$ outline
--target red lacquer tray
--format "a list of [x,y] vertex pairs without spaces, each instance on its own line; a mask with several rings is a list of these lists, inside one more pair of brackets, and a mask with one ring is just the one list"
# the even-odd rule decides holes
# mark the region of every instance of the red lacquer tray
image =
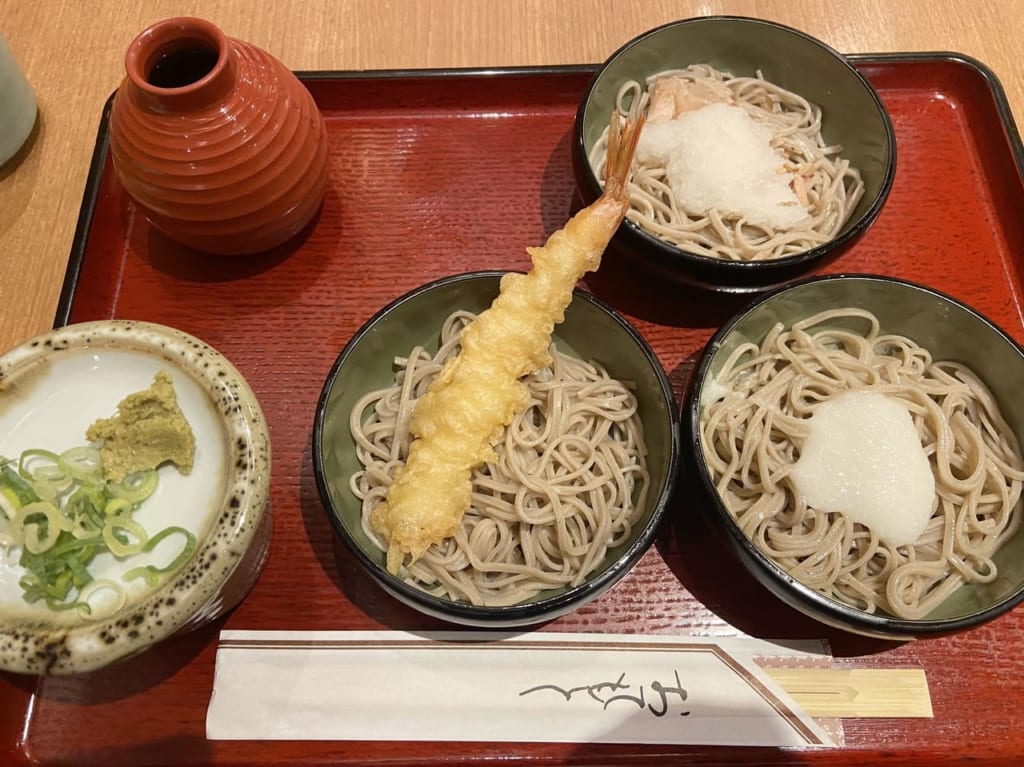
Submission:
[[[438,629],[444,626],[401,606],[374,585],[332,533],[316,494],[311,468],[310,435],[315,402],[332,361],[356,329],[380,307],[409,289],[440,276],[481,268],[523,269],[529,264],[524,250],[561,226],[576,205],[568,149],[575,109],[593,70],[581,68],[303,75],[326,117],[330,135],[331,188],[320,216],[301,241],[280,253],[234,260],[206,258],[172,246],[137,216],[111,174],[103,121],[57,323],[117,317],[163,322],[201,337],[229,356],[248,379],[265,409],[273,438],[273,543],[267,568],[248,599],[228,618],[105,671],[69,678],[37,679],[0,674],[0,765],[281,765],[521,762],[536,764],[709,763],[936,764],[971,759],[1013,764],[1024,751],[1024,611],[1019,610],[968,634],[898,645],[833,633],[783,606],[745,576],[705,527],[684,479],[656,543],[630,576],[599,600],[541,630],[734,635],[740,631],[766,638],[827,638],[841,666],[925,668],[933,701],[934,719],[847,719],[845,748],[815,751],[572,744],[352,742],[209,742],[203,726],[211,688],[219,629]],[[1017,216],[1024,207],[1020,141],[998,82],[981,65],[952,54],[853,57],[879,91],[895,123],[900,161],[891,197],[873,229],[829,271],[875,271],[920,281],[970,302],[1024,342],[1020,308],[1022,233]],[[711,333],[744,299],[705,295],[666,285],[613,250],[586,286],[624,313],[651,342],[681,396],[699,350]]]

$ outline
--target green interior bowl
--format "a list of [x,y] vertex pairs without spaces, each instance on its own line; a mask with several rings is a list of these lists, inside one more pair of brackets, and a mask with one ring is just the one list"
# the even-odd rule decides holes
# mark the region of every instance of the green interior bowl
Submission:
[[378,583],[399,600],[421,611],[446,620],[471,625],[508,627],[548,620],[590,601],[619,580],[649,547],[675,481],[678,464],[678,412],[666,374],[650,347],[620,315],[587,293],[577,290],[563,322],[555,328],[555,341],[561,350],[602,363],[613,377],[634,382],[647,446],[651,485],[646,504],[629,540],[609,552],[603,564],[581,586],[545,591],[525,603],[504,607],[481,607],[434,597],[401,581],[386,570],[384,555],[362,531],[360,501],[349,491],[348,478],[360,468],[349,426],[349,414],[357,400],[368,391],[390,385],[394,377],[393,358],[407,355],[416,344],[436,352],[442,321],[457,308],[479,313],[488,307],[498,292],[501,272],[480,272],[454,276],[430,283],[396,300],[368,321],[353,337],[338,358],[325,383],[316,411],[313,435],[314,474],[329,521]]
[[620,85],[630,80],[642,81],[656,72],[704,63],[737,76],[755,76],[759,70],[765,79],[799,94],[822,109],[822,132],[827,144],[841,144],[844,156],[862,173],[865,193],[838,236],[831,241],[803,253],[772,261],[730,262],[690,253],[649,234],[628,220],[620,229],[620,238],[630,251],[650,258],[678,280],[728,292],[755,292],[790,281],[828,258],[837,256],[874,222],[891,188],[896,169],[896,143],[891,121],[875,90],[844,57],[820,41],[794,29],[775,23],[751,18],[718,16],[688,19],[660,26],[628,42],[608,59],[596,73],[580,105],[576,119],[572,160],[578,188],[585,204],[597,198],[601,190],[588,158],[591,150],[610,121]]
[[704,384],[717,376],[731,352],[743,343],[759,343],[775,323],[791,324],[828,308],[848,306],[867,309],[878,317],[882,332],[904,335],[930,351],[934,359],[960,362],[970,367],[993,392],[1003,415],[1024,446],[1024,350],[1002,330],[969,306],[930,288],[893,278],[867,275],[839,275],[805,280],[767,296],[735,316],[711,338],[702,357],[685,406],[685,454],[707,497],[703,505],[718,528],[724,528],[742,562],[762,583],[788,603],[827,624],[859,633],[893,639],[948,633],[970,628],[995,618],[1024,600],[1024,527],[993,556],[1000,573],[992,583],[964,585],[922,620],[909,620],[869,614],[826,597],[794,580],[752,544],[734,523],[715,490],[704,461],[699,435],[699,405]]

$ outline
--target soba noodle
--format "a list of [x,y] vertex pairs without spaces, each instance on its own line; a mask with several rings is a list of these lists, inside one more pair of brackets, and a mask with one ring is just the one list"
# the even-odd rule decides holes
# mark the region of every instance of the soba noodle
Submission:
[[[823,312],[785,329],[777,324],[760,345],[742,344],[731,354],[716,379],[721,398],[705,404],[701,418],[701,442],[706,461],[723,502],[742,529],[760,549],[801,582],[833,598],[869,612],[880,611],[914,620],[926,616],[963,583],[992,581],[998,573],[991,555],[1021,526],[1024,465],[1016,437],[1000,413],[993,396],[973,372],[959,363],[933,361],[929,352],[908,338],[880,333],[878,319],[864,310],[848,308]],[[797,460],[815,407],[835,393],[866,388],[900,401],[910,412],[935,477],[936,498],[927,528],[914,545],[894,547],[838,513],[824,513],[808,507],[795,493],[789,476]]]
[[[677,76],[696,88],[701,97],[740,107],[756,122],[770,127],[774,135],[770,145],[784,157],[784,170],[794,173],[806,190],[808,216],[789,229],[781,230],[751,221],[741,213],[713,209],[687,212],[679,203],[668,181],[666,167],[635,162],[630,187],[631,208],[626,217],[644,230],[687,251],[712,258],[741,261],[776,259],[801,253],[836,238],[862,196],[864,188],[859,171],[839,155],[842,147],[826,145],[821,133],[822,109],[796,94],[758,77],[735,77],[706,65],[694,65],[682,70],[667,70],[648,77],[645,83],[630,80],[618,91],[616,108],[624,114],[637,114],[646,108],[658,77]],[[603,178],[607,129],[595,144],[589,158],[597,178]]]
[[[522,602],[543,590],[579,584],[602,562],[608,549],[626,541],[649,487],[643,436],[635,396],[625,384],[610,377],[600,366],[565,355],[552,347],[552,366],[527,377],[531,403],[509,426],[495,449],[497,460],[485,464],[473,475],[473,503],[456,535],[431,548],[404,573],[408,581],[435,595],[480,605],[508,605]],[[349,424],[363,469],[351,477],[350,490],[362,500],[364,533],[383,550],[387,549],[368,523],[371,510],[385,495],[396,470],[408,453],[408,419],[418,399],[449,358],[457,353],[460,332],[474,317],[462,310],[449,316],[442,327],[440,349],[432,356],[419,347],[398,360],[395,385],[366,394],[353,408]]]

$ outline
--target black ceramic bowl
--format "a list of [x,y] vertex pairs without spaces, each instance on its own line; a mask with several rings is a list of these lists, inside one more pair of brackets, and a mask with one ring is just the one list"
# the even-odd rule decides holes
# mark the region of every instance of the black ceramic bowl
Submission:
[[930,351],[934,360],[958,361],[970,367],[988,386],[1019,441],[1024,444],[1024,350],[994,323],[963,303],[930,288],[892,278],[866,275],[840,275],[802,280],[759,299],[728,321],[710,340],[702,354],[683,408],[683,458],[702,490],[702,504],[714,528],[722,532],[743,566],[774,594],[797,609],[826,624],[855,633],[890,639],[905,639],[961,631],[994,619],[1024,600],[1024,527],[993,556],[999,576],[991,583],[963,585],[923,619],[909,620],[867,613],[827,597],[792,578],[745,536],[721,501],[706,464],[699,431],[702,398],[708,383],[716,378],[728,356],[742,343],[759,343],[776,322],[786,326],[828,308],[851,306],[870,310],[879,319],[881,332],[904,335]]
[[563,322],[555,328],[555,343],[581,358],[598,361],[616,378],[635,382],[647,447],[651,483],[645,505],[629,539],[609,552],[604,562],[580,586],[544,591],[529,601],[506,607],[482,607],[432,596],[386,571],[384,555],[362,530],[360,502],[349,490],[349,477],[360,468],[349,426],[349,414],[357,400],[367,392],[394,382],[393,358],[407,355],[416,344],[436,352],[442,320],[459,307],[479,314],[497,296],[501,272],[481,272],[454,276],[432,282],[397,299],[372,317],[346,345],[328,375],[318,403],[312,439],[314,471],[319,492],[330,523],[376,582],[397,599],[429,615],[460,624],[493,627],[510,627],[541,622],[562,615],[594,599],[622,578],[650,546],[672,489],[678,468],[678,411],[664,369],[646,342],[620,315],[587,293],[577,290]]
[[578,191],[585,205],[598,197],[602,190],[588,159],[592,148],[609,123],[620,85],[630,80],[641,81],[657,72],[704,63],[737,76],[755,76],[759,70],[766,80],[797,93],[822,108],[822,132],[827,143],[842,145],[843,154],[861,172],[865,187],[863,197],[835,239],[804,252],[774,260],[728,261],[689,252],[650,233],[627,219],[614,240],[629,257],[637,257],[658,274],[678,282],[722,292],[752,293],[790,282],[846,251],[874,223],[891,189],[896,167],[896,142],[890,118],[872,86],[842,55],[810,36],[780,24],[749,18],[719,16],[687,19],[655,28],[626,43],[597,70],[586,91],[575,118],[572,160]]

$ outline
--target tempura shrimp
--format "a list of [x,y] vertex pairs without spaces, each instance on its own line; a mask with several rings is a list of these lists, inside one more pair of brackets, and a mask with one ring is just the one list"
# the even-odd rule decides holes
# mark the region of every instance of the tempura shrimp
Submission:
[[586,272],[598,269],[605,248],[628,210],[627,180],[643,120],[625,121],[615,114],[610,132],[604,191],[600,198],[577,214],[542,247],[528,248],[533,264],[528,274],[508,273],[501,279],[499,296],[463,331],[460,353],[448,362],[415,407],[409,423],[413,440],[404,466],[400,469],[384,500],[371,511],[371,527],[387,541],[387,568],[397,574],[409,555],[414,562],[432,545],[454,535],[471,503],[471,471],[494,456],[493,446],[516,414],[528,404],[528,391],[520,378],[551,363],[549,351],[554,324],[562,322],[576,283]]

